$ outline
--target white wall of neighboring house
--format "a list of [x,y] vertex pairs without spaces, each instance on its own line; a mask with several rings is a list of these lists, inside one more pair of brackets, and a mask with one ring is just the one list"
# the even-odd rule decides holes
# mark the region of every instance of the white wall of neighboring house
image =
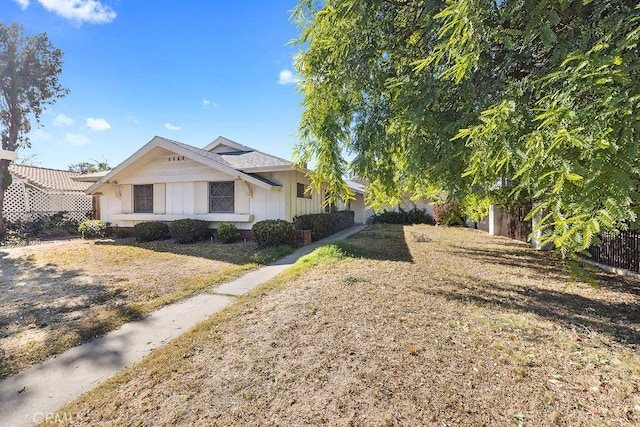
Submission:
[[[409,211],[414,209],[422,211],[426,211],[429,215],[433,215],[433,206],[430,200],[426,200],[422,199],[416,200],[415,201],[408,198],[405,198],[399,207],[406,211]],[[390,210],[398,211],[398,207],[394,207],[394,208]]]
[[371,208],[367,208],[365,202],[364,198],[364,194],[358,193],[353,194],[354,199],[349,200],[346,204],[342,202],[338,204],[338,210],[349,210],[354,211],[354,223],[359,224],[364,224],[370,216],[371,217],[376,212]]

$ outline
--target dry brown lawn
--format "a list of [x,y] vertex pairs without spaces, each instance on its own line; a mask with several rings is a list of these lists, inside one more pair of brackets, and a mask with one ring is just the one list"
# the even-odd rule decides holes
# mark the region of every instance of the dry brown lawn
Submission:
[[253,261],[254,249],[243,244],[225,245],[205,243],[190,245],[178,245],[167,242],[158,242],[142,244],[98,244],[94,241],[74,240],[70,241],[13,248],[0,248],[0,379],[80,343],[113,330],[125,322],[139,318],[160,307],[211,287],[257,266]]
[[100,425],[360,425],[507,426],[511,425],[628,426],[640,424],[640,312],[640,282],[599,273],[600,290],[572,279],[565,264],[515,241],[488,236],[481,231],[423,226],[375,226],[347,240],[318,249],[280,277],[146,358],[141,364],[127,370],[69,405],[49,420],[49,424]]

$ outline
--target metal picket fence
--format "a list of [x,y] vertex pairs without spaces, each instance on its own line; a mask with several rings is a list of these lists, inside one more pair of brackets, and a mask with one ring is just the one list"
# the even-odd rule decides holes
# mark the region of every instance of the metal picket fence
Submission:
[[605,235],[601,236],[602,243],[597,246],[593,246],[588,250],[591,254],[591,260],[603,264],[613,267],[620,268],[635,272],[640,272],[640,233],[633,231],[624,231],[614,236],[610,235]]

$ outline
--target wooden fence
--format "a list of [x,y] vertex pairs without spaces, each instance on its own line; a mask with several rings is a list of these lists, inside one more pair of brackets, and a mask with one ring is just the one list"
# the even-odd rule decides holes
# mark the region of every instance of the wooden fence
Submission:
[[601,236],[602,243],[597,246],[593,246],[588,250],[591,254],[591,260],[603,264],[636,272],[640,272],[640,233],[633,231],[624,231],[615,236],[607,235]]

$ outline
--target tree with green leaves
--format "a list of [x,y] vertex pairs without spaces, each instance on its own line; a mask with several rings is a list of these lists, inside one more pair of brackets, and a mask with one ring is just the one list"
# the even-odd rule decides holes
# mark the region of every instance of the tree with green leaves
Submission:
[[[60,85],[58,78],[62,70],[62,52],[53,46],[45,33],[27,37],[22,26],[16,23],[10,25],[0,24],[0,130],[1,146],[3,150],[15,151],[30,146],[28,135],[31,129],[31,120],[38,122],[41,114],[46,106],[53,103],[59,98],[64,96],[69,92]],[[0,160],[0,213],[3,209],[5,191],[11,183],[8,160]],[[0,239],[7,232],[4,220],[0,214]]]
[[[639,180],[640,114],[640,12],[634,0],[575,1],[401,0],[300,0],[292,16],[300,30],[297,64],[304,110],[300,126],[300,142],[296,153],[300,161],[318,164],[311,177],[316,186],[325,185],[333,198],[343,197],[346,191],[342,178],[348,171],[370,181],[369,203],[394,203],[404,194],[426,197],[442,196],[485,207],[487,200],[506,205],[532,203],[546,242],[552,242],[565,255],[573,255],[596,243],[598,234],[637,226]],[[344,155],[354,159],[348,165]]]
[[108,171],[112,169],[106,160],[104,161],[99,161],[91,159],[91,161],[85,161],[69,165],[68,168],[69,171],[81,174],[94,173]]

